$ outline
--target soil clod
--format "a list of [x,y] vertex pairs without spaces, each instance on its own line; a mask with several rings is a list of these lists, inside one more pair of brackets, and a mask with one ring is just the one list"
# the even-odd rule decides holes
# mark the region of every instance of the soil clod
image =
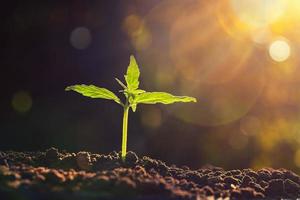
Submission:
[[55,148],[50,148],[43,152],[15,152],[11,151],[3,152],[0,151],[0,199],[43,199],[47,200],[58,199],[62,200],[67,199],[71,199],[78,200],[82,199],[91,200],[101,199],[108,200],[148,200],[152,199],[163,200],[196,200],[210,198],[251,199],[277,199],[286,198],[293,199],[300,198],[300,177],[291,171],[284,169],[278,169],[266,168],[256,171],[249,169],[227,171],[221,168],[212,166],[208,166],[195,170],[191,169],[187,166],[179,167],[175,165],[170,166],[161,161],[147,157],[139,157],[133,152],[128,152],[125,161],[122,160],[118,152],[112,152],[108,155],[98,154],[82,151],[75,153],[69,153],[65,151],[60,151]]

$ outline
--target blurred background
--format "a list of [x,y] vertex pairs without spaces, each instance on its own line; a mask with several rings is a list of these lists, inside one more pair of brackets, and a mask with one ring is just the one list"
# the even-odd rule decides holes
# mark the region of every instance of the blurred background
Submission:
[[1,43],[0,76],[1,88],[0,109],[0,150],[41,150],[53,146],[70,151],[83,150],[104,153],[121,149],[122,108],[111,101],[87,98],[71,92],[63,91],[66,86],[79,83],[92,84],[108,88],[117,93],[120,88],[113,77],[123,78],[131,54],[135,55],[141,70],[141,88],[150,91],[165,91],[180,95],[196,96],[199,102],[195,104],[153,105],[138,105],[137,113],[129,113],[129,141],[128,148],[142,155],[146,155],[179,165],[188,165],[196,169],[205,164],[217,165],[227,169],[252,167],[256,169],[265,166],[288,168],[300,173],[300,56],[300,0],[294,0],[163,0],[120,0],[110,1],[92,0],[20,1],[14,0],[1,7],[1,24],[0,39]]

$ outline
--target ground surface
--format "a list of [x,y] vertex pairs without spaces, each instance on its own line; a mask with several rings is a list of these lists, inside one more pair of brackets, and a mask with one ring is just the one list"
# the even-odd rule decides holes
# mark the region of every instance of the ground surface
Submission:
[[266,168],[256,171],[249,169],[225,171],[221,168],[213,167],[205,167],[195,170],[191,170],[187,167],[167,166],[164,162],[146,157],[139,158],[132,152],[128,152],[126,162],[121,161],[118,153],[113,152],[108,155],[94,154],[86,152],[71,153],[65,152],[61,152],[54,148],[50,148],[44,152],[14,152],[12,151],[0,152],[0,199],[29,200],[51,199],[94,200],[104,199],[125,200],[129,199],[140,200],[186,200],[194,199],[196,200],[209,198],[252,199],[270,198],[268,199],[293,198],[300,197],[300,177],[293,172],[283,169],[276,169]]

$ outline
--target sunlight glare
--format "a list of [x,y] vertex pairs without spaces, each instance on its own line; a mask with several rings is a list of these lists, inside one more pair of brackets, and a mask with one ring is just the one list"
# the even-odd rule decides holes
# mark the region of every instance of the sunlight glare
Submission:
[[263,27],[268,25],[272,23],[278,19],[284,13],[286,6],[286,1],[282,0],[231,0],[231,3],[233,10],[242,22],[243,22],[254,28]]
[[290,55],[290,47],[288,43],[284,40],[277,40],[273,42],[272,42],[269,48],[269,54],[273,60],[278,62],[282,62],[288,59]]

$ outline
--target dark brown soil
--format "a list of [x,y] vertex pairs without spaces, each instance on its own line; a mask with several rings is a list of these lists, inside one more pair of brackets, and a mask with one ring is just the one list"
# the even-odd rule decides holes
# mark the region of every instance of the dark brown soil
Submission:
[[121,161],[118,152],[113,152],[108,155],[95,154],[87,152],[69,153],[64,151],[60,152],[56,148],[51,148],[43,152],[16,152],[10,151],[0,152],[0,199],[17,199],[26,200],[30,199],[81,200],[111,199],[118,200],[126,199],[143,200],[188,200],[192,199],[196,200],[217,197],[236,199],[258,199],[267,198],[271,199],[290,198],[300,198],[300,177],[296,174],[288,170],[265,168],[258,171],[253,171],[252,169],[234,170],[227,171],[221,168],[208,166],[196,170],[192,170],[187,167],[167,166],[164,162],[146,157],[139,158],[134,152],[128,152],[126,162]]

